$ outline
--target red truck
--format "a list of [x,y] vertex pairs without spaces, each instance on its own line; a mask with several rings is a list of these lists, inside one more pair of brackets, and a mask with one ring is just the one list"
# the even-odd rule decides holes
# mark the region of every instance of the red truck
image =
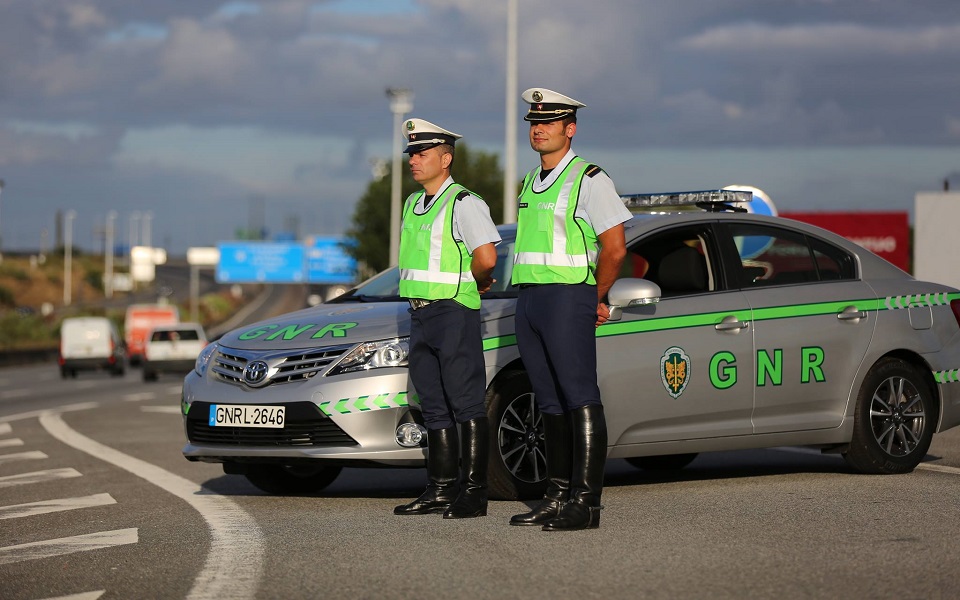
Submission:
[[166,304],[134,304],[127,307],[124,324],[124,334],[128,357],[131,364],[137,365],[143,360],[145,343],[154,327],[161,325],[168,325],[180,323],[179,309],[175,306]]

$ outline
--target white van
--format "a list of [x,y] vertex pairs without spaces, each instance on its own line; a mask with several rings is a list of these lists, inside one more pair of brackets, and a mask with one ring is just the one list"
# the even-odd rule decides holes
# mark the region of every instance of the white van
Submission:
[[208,342],[202,326],[197,323],[180,323],[168,325],[157,325],[149,334],[145,343],[142,370],[143,381],[156,381],[160,373],[174,373],[182,376],[190,372],[194,367],[198,356]]
[[61,324],[61,335],[59,359],[61,378],[76,377],[78,370],[108,370],[113,376],[121,376],[125,373],[126,353],[124,344],[115,325],[107,317],[71,317],[63,320]]

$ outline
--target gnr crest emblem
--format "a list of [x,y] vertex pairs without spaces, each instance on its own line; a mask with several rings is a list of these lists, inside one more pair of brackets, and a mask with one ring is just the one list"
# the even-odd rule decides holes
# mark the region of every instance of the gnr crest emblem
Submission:
[[681,347],[670,347],[665,351],[660,360],[660,371],[662,383],[668,393],[675,399],[679,397],[683,392],[689,381],[691,366],[689,357]]

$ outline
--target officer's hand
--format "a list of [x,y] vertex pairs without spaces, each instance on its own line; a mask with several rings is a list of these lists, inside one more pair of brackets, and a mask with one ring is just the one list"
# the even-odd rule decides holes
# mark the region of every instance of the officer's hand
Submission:
[[492,278],[490,278],[481,282],[477,282],[477,288],[479,293],[483,294],[488,291],[497,280]]
[[606,304],[599,302],[597,309],[597,320],[595,326],[598,327],[608,320],[610,316],[610,311]]

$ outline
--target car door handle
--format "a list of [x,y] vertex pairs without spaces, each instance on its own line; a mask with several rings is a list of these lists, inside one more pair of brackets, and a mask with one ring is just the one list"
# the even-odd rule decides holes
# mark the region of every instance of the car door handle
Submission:
[[866,318],[867,314],[866,311],[859,310],[854,306],[848,306],[836,315],[839,320],[857,320]]
[[714,327],[718,331],[738,331],[748,327],[749,322],[739,320],[736,316],[731,315],[726,317]]

